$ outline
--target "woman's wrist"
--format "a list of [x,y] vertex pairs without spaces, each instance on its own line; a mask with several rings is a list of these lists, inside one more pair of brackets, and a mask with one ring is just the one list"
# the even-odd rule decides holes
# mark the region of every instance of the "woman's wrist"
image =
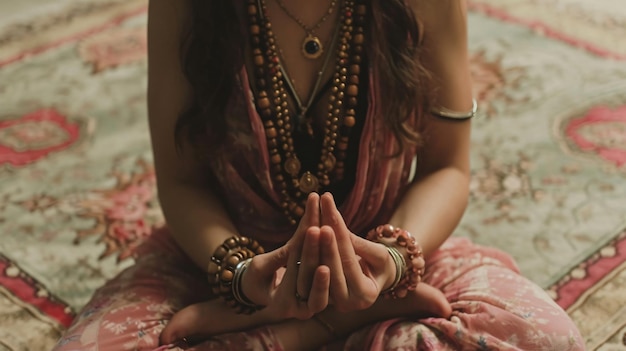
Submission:
[[385,270],[394,274],[387,274],[387,281],[384,285],[380,295],[393,298],[403,298],[411,291],[415,290],[424,273],[425,267],[425,262],[422,249],[416,239],[407,231],[400,228],[396,228],[389,224],[385,224],[372,229],[367,235],[367,239],[381,244],[386,246],[394,268]]
[[264,249],[260,246],[258,242],[250,238],[238,236],[234,236],[225,240],[214,252],[207,270],[209,284],[214,295],[221,296],[227,305],[237,310],[237,313],[244,313],[249,314],[257,311],[264,307],[255,304],[249,299],[243,291],[242,281],[244,274],[248,267],[252,258],[257,255],[264,253]]

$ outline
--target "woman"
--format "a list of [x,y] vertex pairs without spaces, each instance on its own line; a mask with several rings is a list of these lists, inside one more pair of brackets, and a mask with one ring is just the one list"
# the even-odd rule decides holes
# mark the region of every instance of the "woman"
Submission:
[[98,291],[55,350],[142,350],[190,347],[194,350],[316,350],[322,348],[342,350],[583,350],[582,339],[568,316],[538,287],[522,277],[508,255],[458,238],[448,239],[463,214],[468,199],[470,121],[475,112],[468,63],[466,9],[465,0],[293,0],[179,1],[151,0],[149,14],[149,114],[160,200],[169,226],[157,232],[139,249],[137,263]]

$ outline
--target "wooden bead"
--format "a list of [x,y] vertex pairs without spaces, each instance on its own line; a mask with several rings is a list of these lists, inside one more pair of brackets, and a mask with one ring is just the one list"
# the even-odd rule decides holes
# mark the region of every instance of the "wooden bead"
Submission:
[[359,75],[360,73],[360,66],[356,64],[351,64],[350,67],[349,71],[351,75]]
[[267,128],[266,131],[266,136],[271,137],[269,138],[274,138],[278,135],[277,134],[276,128],[272,127],[273,128]]
[[362,34],[356,34],[353,38],[353,42],[357,44],[363,44],[364,42],[364,35]]
[[270,102],[269,98],[265,97],[261,97],[263,98],[258,99],[258,107],[263,110],[263,109],[267,109],[269,108],[271,103]]
[[265,60],[263,56],[262,55],[258,55],[254,57],[254,64],[257,66],[263,66],[265,62]]
[[220,261],[224,259],[224,258],[228,253],[228,249],[222,245],[219,247],[218,247],[214,253],[213,257]]
[[227,269],[223,269],[220,274],[220,281],[224,283],[224,282],[228,282],[232,281],[234,274],[235,273]]
[[236,255],[232,255],[227,258],[225,263],[229,266],[232,267],[236,267],[241,261],[241,257],[235,254]]
[[349,84],[347,88],[346,93],[348,96],[355,97],[358,95],[358,86],[353,84]]
[[275,154],[271,156],[270,161],[272,164],[277,165],[281,163],[281,156],[279,154]]
[[237,241],[235,237],[232,237],[224,241],[224,245],[228,248],[231,249],[235,249],[238,245]]
[[354,117],[350,116],[346,116],[343,122],[345,126],[349,127],[353,127],[356,123],[356,119]]

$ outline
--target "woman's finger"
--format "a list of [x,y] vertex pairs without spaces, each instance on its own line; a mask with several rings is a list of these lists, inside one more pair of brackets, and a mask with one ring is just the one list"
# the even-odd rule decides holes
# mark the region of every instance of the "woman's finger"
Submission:
[[313,281],[311,287],[307,304],[310,312],[314,314],[321,312],[328,306],[330,293],[330,271],[329,267],[321,265],[323,266],[318,266],[314,273]]
[[320,263],[320,259],[319,255],[320,247],[319,243],[320,233],[319,227],[309,227],[306,233],[300,258],[297,262],[297,266],[298,264],[296,291],[298,296],[300,296],[302,301],[308,299],[314,278],[314,274]]
[[368,266],[361,265],[361,259],[356,255],[352,240],[353,233],[347,227],[340,212],[336,207],[333,196],[329,193],[323,194],[320,201],[323,229],[328,226],[334,230],[335,237],[347,288],[348,296],[337,296],[338,299],[346,299],[348,309],[361,309],[369,306],[375,302],[380,291],[376,281],[372,280],[372,276]]
[[[318,241],[319,231],[319,195],[313,193],[308,196],[305,212],[302,218],[299,226],[291,240],[286,244],[288,253],[286,270],[281,281],[273,295],[272,300],[276,303],[280,303],[285,311],[286,310],[285,314],[289,317],[304,319],[308,318],[312,315],[308,308],[308,304],[309,291],[312,285],[313,277],[313,273],[319,261],[319,249],[315,250],[307,249],[306,254],[311,259],[312,263],[306,263],[306,267],[302,267],[303,248],[307,239],[309,243]],[[306,287],[299,291],[298,288],[298,278],[301,270],[304,270],[301,284]]]
[[319,222],[319,195],[315,193],[311,193],[308,197],[304,214],[297,229],[293,236],[286,245],[287,247],[287,270],[280,285],[283,286],[289,286],[293,288],[293,293],[295,296],[296,290],[297,278],[299,267],[298,267],[301,260],[302,250],[308,229],[312,227],[317,227],[317,223]]
[[[349,298],[349,293],[344,272],[342,261],[337,244],[334,230],[329,226],[323,226],[320,230],[320,264],[327,266],[330,270],[330,291],[333,301],[343,301]],[[336,308],[341,308],[341,306],[336,306]]]
[[304,214],[300,221],[298,226],[295,233],[304,233],[309,227],[314,226],[320,226],[320,198],[319,194],[313,192],[308,195]]

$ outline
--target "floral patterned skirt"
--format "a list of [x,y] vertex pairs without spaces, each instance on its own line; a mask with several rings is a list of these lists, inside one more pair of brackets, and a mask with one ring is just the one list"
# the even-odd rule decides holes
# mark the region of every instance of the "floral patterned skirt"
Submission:
[[[384,321],[364,328],[350,335],[344,343],[343,350],[521,350],[564,351],[584,350],[584,344],[578,330],[564,311],[539,287],[520,275],[512,259],[501,251],[476,245],[463,238],[450,238],[429,260],[424,281],[442,291],[452,305],[453,313],[450,318],[399,319]],[[205,300],[210,295],[205,276],[179,249],[165,229],[155,233],[139,248],[137,262],[97,291],[58,343],[54,351],[92,351],[153,350],[159,346],[159,335],[174,313],[187,305]],[[195,351],[212,350],[282,350],[281,344],[273,335],[270,328],[263,328],[218,336],[190,349]]]

